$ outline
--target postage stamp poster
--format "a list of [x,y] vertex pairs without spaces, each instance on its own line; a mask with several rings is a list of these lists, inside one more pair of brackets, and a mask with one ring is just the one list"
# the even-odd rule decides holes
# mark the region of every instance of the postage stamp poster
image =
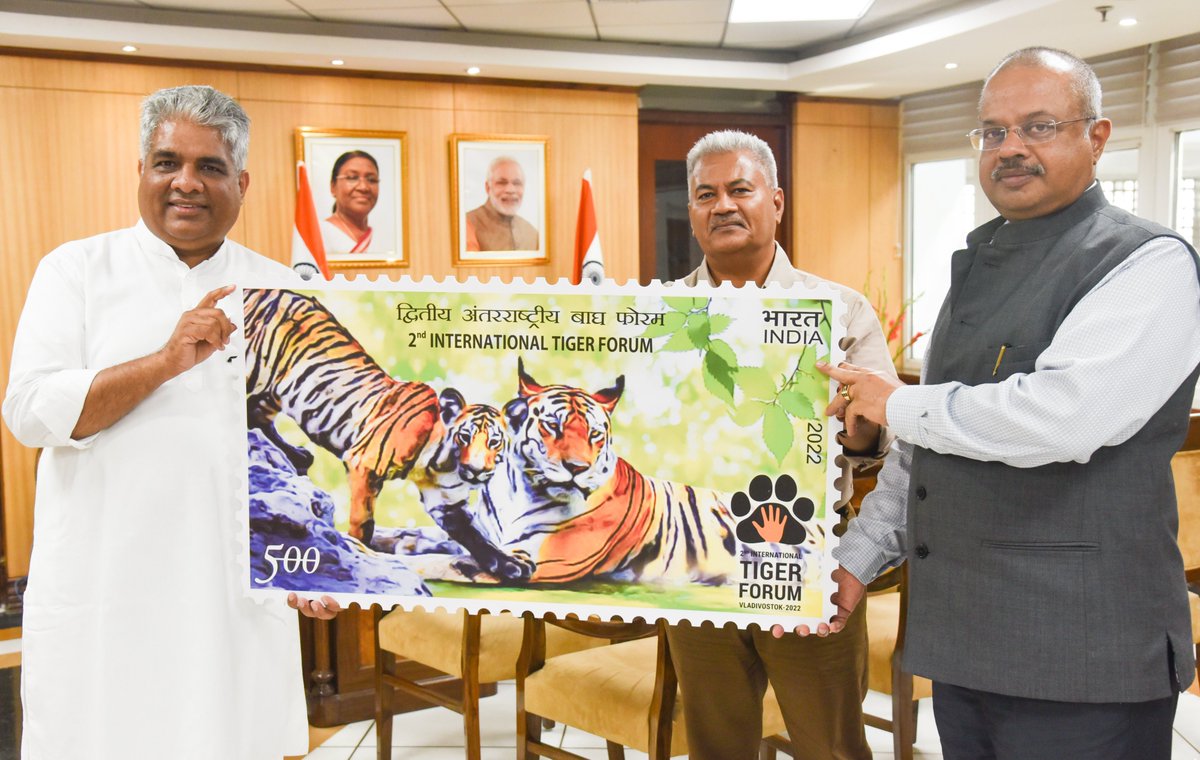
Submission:
[[691,288],[659,284],[577,287],[541,282],[371,281],[361,278],[327,283],[257,283],[243,288],[247,442],[243,494],[246,586],[252,595],[329,594],[343,603],[563,615],[792,625],[831,618],[831,574],[841,470],[835,425],[822,413],[833,391],[815,361],[840,361],[844,303],[827,288]]

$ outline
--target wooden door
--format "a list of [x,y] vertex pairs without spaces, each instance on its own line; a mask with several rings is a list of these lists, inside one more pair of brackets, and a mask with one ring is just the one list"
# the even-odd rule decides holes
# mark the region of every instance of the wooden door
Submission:
[[[775,154],[780,185],[785,195],[785,207],[789,195],[790,159],[790,125],[785,116],[747,115],[654,111],[644,111],[639,114],[639,279],[643,284],[655,278],[666,281],[681,278],[699,265],[702,255],[691,232],[687,212],[687,196],[686,153],[698,139],[715,130],[736,129],[757,135],[769,145]],[[776,238],[790,254],[791,244],[789,216],[786,212],[776,232]]]

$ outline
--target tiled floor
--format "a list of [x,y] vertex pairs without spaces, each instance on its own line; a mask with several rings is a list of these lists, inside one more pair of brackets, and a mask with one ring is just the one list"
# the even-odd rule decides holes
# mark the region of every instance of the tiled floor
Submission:
[[[432,708],[398,716],[393,720],[393,756],[394,760],[463,760],[462,717],[446,709]],[[515,738],[515,687],[510,683],[500,683],[498,694],[480,701],[482,760],[510,759],[514,756]],[[363,721],[345,727],[306,757],[315,760],[374,760],[376,753],[376,737],[373,721]],[[1181,697],[1175,723],[1175,743],[1172,760],[1200,760],[1200,696],[1186,692]],[[590,759],[604,760],[607,756],[602,739],[571,728],[560,726],[543,736]],[[920,705],[915,757],[941,760],[940,748],[930,700],[923,700]],[[877,729],[867,728],[868,739],[877,760],[893,760],[891,734]],[[871,691],[865,704],[866,711],[884,716],[890,708],[890,697]],[[626,750],[626,757],[635,760],[646,758],[646,754]]]

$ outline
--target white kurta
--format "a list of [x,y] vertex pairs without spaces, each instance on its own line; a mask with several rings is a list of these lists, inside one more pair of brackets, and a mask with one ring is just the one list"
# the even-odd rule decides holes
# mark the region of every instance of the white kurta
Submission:
[[[237,411],[245,401],[244,383],[230,357],[237,343],[160,387],[115,425],[80,442],[69,438],[93,378],[102,369],[155,352],[166,342],[181,314],[213,289],[245,277],[288,272],[286,268],[228,240],[213,257],[191,270],[140,222],[136,227],[66,244],[44,257],[35,274],[18,328],[3,416],[19,441],[45,449],[38,470],[33,551],[23,619],[24,760],[171,758],[178,760],[271,760],[308,751],[296,615],[281,602],[260,605],[242,596],[236,469],[246,442]],[[241,308],[233,296],[219,304],[230,315]]]

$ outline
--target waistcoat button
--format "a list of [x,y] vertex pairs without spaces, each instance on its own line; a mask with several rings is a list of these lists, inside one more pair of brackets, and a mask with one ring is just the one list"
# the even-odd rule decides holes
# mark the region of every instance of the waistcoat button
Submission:
[[915,491],[915,494],[918,500],[924,500],[927,495],[927,489],[923,486],[918,486]]
[[928,548],[924,543],[917,545],[915,552],[918,558],[923,559],[927,557],[930,553]]

